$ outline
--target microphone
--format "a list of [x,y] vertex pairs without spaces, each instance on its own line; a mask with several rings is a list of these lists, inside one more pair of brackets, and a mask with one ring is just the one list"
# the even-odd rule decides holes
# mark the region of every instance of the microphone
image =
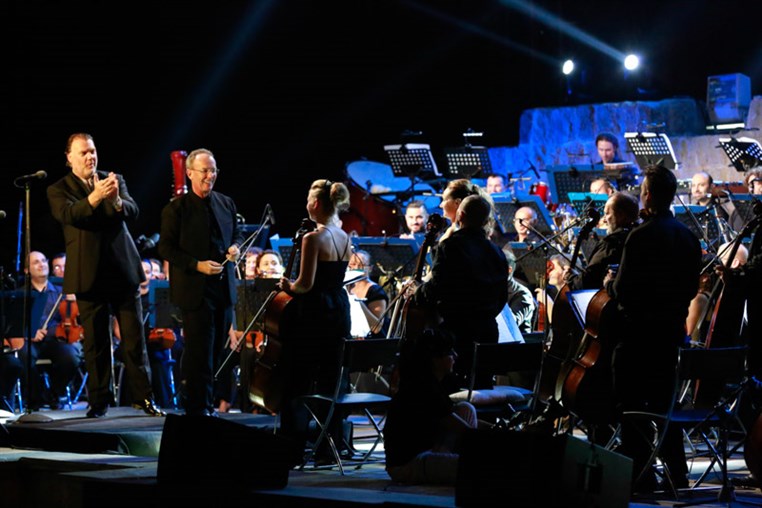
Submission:
[[266,206],[268,219],[271,225],[275,225],[276,223],[274,212],[269,202]]
[[0,220],[5,219],[7,215],[5,211],[4,210],[0,210]]
[[47,178],[47,174],[44,170],[40,170],[35,173],[18,177],[14,181],[15,184],[22,184],[36,180],[42,180]]

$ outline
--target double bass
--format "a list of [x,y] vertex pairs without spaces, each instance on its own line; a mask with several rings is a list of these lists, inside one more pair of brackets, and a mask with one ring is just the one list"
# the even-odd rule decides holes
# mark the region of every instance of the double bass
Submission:
[[[283,387],[283,381],[278,370],[278,365],[282,355],[282,344],[279,338],[282,334],[282,322],[287,321],[289,306],[293,297],[283,290],[277,289],[271,292],[263,304],[262,308],[252,320],[252,324],[256,321],[264,308],[264,336],[261,348],[261,352],[256,361],[249,387],[249,400],[275,414],[280,410]],[[287,275],[292,273],[297,253],[301,248],[303,235],[315,229],[315,223],[308,219],[304,219],[293,240],[291,250],[285,271]]]
[[[571,360],[578,350],[583,336],[584,331],[579,324],[568,300],[569,284],[562,285],[553,304],[551,329],[552,333],[551,340],[543,361],[540,384],[540,393],[543,398],[553,398],[561,401],[563,383],[567,373],[572,367]],[[595,207],[589,207],[586,213],[588,219],[579,232],[572,256],[570,266],[575,267],[578,260],[582,243],[596,226],[600,218],[600,213]]]

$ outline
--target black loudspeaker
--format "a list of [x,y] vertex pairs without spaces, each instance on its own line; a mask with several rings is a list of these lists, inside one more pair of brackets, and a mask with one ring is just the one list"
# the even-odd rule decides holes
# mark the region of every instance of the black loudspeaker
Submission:
[[550,436],[533,433],[498,430],[471,430],[464,434],[459,460],[455,496],[455,506],[485,506],[490,505],[587,507],[592,506],[625,507],[630,505],[632,461],[628,458],[572,436]]
[[200,487],[206,485],[211,489],[218,489],[222,485],[231,485],[231,478],[235,478],[235,484],[250,489],[281,489],[286,487],[290,470],[302,462],[303,448],[287,438],[273,434],[272,430],[266,430],[250,427],[221,418],[201,416],[185,416],[168,414],[163,428],[158,459],[157,481],[162,486]]

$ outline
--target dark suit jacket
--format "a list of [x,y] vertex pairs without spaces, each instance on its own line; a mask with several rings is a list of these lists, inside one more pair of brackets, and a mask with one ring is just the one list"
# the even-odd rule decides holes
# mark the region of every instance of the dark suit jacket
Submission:
[[[196,309],[201,303],[208,276],[196,271],[196,262],[211,259],[210,246],[210,227],[207,218],[206,204],[191,191],[166,205],[162,211],[160,241],[158,245],[159,255],[170,263],[170,299],[183,310]],[[244,240],[242,231],[237,224],[235,204],[230,197],[213,191],[210,195],[212,209],[217,220],[225,247],[233,244],[242,245]],[[235,304],[237,298],[233,263],[225,263],[230,301]]]
[[[118,267],[118,273],[108,273],[110,278],[121,276],[127,285],[138,286],[145,278],[139,254],[132,237],[127,228],[126,221],[135,219],[139,212],[138,206],[128,192],[123,176],[117,175],[123,207],[118,213],[110,202],[103,201],[94,210],[87,200],[89,192],[82,181],[71,172],[47,188],[47,196],[53,217],[62,224],[66,248],[67,264],[62,291],[67,294],[86,292],[92,288],[101,268],[101,260],[108,260],[103,269],[111,270],[113,266]],[[105,172],[98,171],[99,177],[103,179],[109,175]]]

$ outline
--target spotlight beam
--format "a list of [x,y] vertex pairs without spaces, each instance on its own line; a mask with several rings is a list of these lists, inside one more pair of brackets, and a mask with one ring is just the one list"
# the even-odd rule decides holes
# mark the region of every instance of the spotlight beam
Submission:
[[404,4],[432,17],[448,24],[456,26],[463,30],[492,41],[498,44],[515,51],[537,59],[553,67],[557,67],[559,63],[557,58],[555,58],[531,48],[515,42],[505,37],[472,23],[467,22],[421,4],[417,2],[409,1],[403,1]]
[[563,33],[576,40],[608,55],[621,63],[626,55],[622,52],[578,28],[557,16],[533,4],[529,4],[522,0],[501,0],[502,5],[520,12],[530,17],[538,20],[550,28]]

